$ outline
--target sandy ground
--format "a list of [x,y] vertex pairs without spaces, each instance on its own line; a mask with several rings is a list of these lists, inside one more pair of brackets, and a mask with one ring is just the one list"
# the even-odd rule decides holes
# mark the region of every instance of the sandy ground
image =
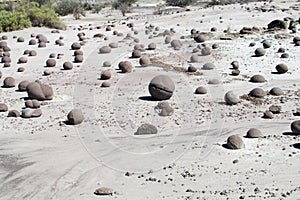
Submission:
[[[294,1],[280,2],[276,1],[271,4],[277,6],[273,11],[263,12],[255,8],[261,8],[264,3],[256,3],[208,8],[191,7],[189,11],[157,15],[132,13],[123,18],[119,12],[106,9],[98,15],[90,14],[77,22],[69,16],[63,19],[68,25],[67,30],[54,33],[44,28],[34,28],[2,34],[8,36],[8,44],[11,49],[12,66],[8,68],[1,68],[2,75],[1,82],[5,77],[13,76],[18,84],[22,80],[40,80],[51,85],[54,91],[54,100],[42,102],[42,117],[27,119],[6,117],[8,112],[0,113],[0,199],[178,199],[300,199],[300,163],[299,136],[290,135],[290,122],[300,118],[292,114],[300,105],[300,95],[299,48],[292,43],[292,38],[300,34],[287,30],[279,33],[286,35],[287,39],[274,39],[274,33],[259,33],[236,37],[231,40],[219,40],[225,36],[224,31],[237,32],[244,27],[266,27],[270,21],[286,17],[299,18],[299,12],[289,7],[298,3]],[[176,86],[173,97],[168,101],[174,109],[174,114],[169,117],[160,117],[154,109],[158,102],[149,100],[148,83],[157,74],[165,74],[171,77]],[[194,28],[202,32],[209,32],[212,27],[217,27],[217,31],[205,43],[210,46],[215,43],[220,46],[208,56],[201,56],[199,63],[193,63],[200,73],[190,74],[175,67],[187,69],[192,51],[198,44],[190,37],[190,30]],[[267,95],[260,104],[244,99],[238,105],[230,106],[224,104],[224,93],[233,89],[240,97],[256,87],[260,87],[267,91],[276,86],[283,90],[286,95],[277,97]],[[142,53],[173,68],[169,68],[155,65],[140,68],[138,60],[130,58],[135,43],[133,38],[137,38],[145,46],[154,41],[158,47],[154,50],[147,50]],[[62,70],[62,64],[66,61],[73,61],[73,52],[70,48],[72,43],[78,41],[78,32],[86,33],[86,42],[82,49],[84,53],[84,63],[74,65],[71,71]],[[6,103],[10,109],[21,110],[24,106],[24,98],[27,92],[17,92],[15,88],[0,88],[1,103]],[[83,109],[85,120],[81,125],[72,126],[64,123],[67,113],[74,107]],[[230,150],[223,147],[228,136],[236,133],[242,137],[246,147],[240,150]],[[164,37],[155,35],[172,28],[176,31],[171,39],[180,39],[183,45],[179,51],[164,43]],[[104,70],[103,61],[110,61],[113,65],[108,69],[112,72],[111,87],[101,88],[100,72]],[[135,136],[134,133],[142,123],[151,123],[158,128],[159,134],[152,136]],[[49,76],[43,76],[46,61],[50,53],[63,54],[54,68],[49,68],[53,73]],[[49,41],[46,48],[28,45],[31,33],[46,35]],[[262,45],[263,39],[268,39],[272,44],[264,57],[253,57],[254,50]],[[282,105],[282,112],[275,115],[273,119],[263,119],[262,114],[272,105]],[[118,63],[123,60],[130,60],[134,66],[134,72],[126,74],[119,73]],[[28,58],[28,64],[17,64],[25,49],[37,50],[38,56]],[[266,137],[255,139],[243,138],[249,128],[259,128]],[[115,193],[111,196],[96,196],[93,191],[100,187],[111,187]],[[99,54],[99,48],[113,42],[118,42],[118,47],[108,54]],[[230,75],[230,63],[235,60],[239,62],[241,74],[235,77]],[[280,63],[286,63],[290,70],[284,74],[274,74],[275,66]],[[262,74],[268,82],[251,84],[248,79],[255,74]],[[201,70],[202,65],[210,61],[216,65],[216,69],[211,71]],[[208,90],[208,95],[195,95],[194,91],[199,86],[205,86]],[[277,51],[280,46],[285,48],[290,58],[282,59]],[[145,26],[160,27],[155,33],[145,34]],[[223,83],[216,85],[206,84],[213,78],[219,78]],[[65,46],[58,46],[53,42],[62,35]],[[108,40],[93,37],[97,32],[106,35]],[[21,36],[25,38],[25,43],[18,43],[13,36]],[[111,31],[105,31],[106,25],[116,24]],[[131,22],[135,24],[132,30],[125,25]],[[26,70],[21,73],[16,71],[21,65]],[[129,32],[133,37],[129,39],[124,39]],[[114,30],[118,31],[122,36],[113,35]],[[250,42],[256,42],[255,47],[249,47]]]

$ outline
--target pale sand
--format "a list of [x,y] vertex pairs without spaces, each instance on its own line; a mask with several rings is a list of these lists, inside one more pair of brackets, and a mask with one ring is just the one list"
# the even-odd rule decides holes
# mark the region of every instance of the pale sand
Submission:
[[[130,20],[122,19],[120,12],[107,9],[102,11],[100,15],[90,15],[76,22],[70,16],[63,18],[69,26],[67,30],[52,34],[50,29],[34,28],[2,34],[9,37],[8,43],[11,48],[12,68],[0,68],[3,74],[1,81],[8,76],[13,76],[18,84],[22,80],[32,80],[39,79],[53,87],[55,94],[54,99],[42,105],[43,116],[35,119],[7,118],[7,113],[1,113],[0,139],[1,143],[0,158],[0,199],[178,199],[237,199],[242,196],[246,199],[300,199],[300,165],[299,152],[299,137],[283,134],[290,131],[290,122],[300,118],[292,115],[292,111],[300,107],[299,100],[299,63],[300,50],[292,42],[292,37],[299,34],[291,34],[285,31],[291,38],[282,40],[274,40],[274,34],[254,34],[230,41],[218,40],[225,28],[235,33],[245,26],[266,27],[271,20],[287,17],[298,19],[298,11],[291,10],[284,12],[277,9],[273,12],[259,12],[253,8],[264,5],[260,3],[252,3],[241,8],[240,4],[204,9],[191,7],[191,11],[187,11],[163,16],[130,14]],[[134,45],[133,39],[122,40],[129,33],[147,47],[150,42],[156,42],[158,49],[144,52],[152,58],[157,58],[176,67],[187,68],[192,49],[198,45],[189,37],[191,28],[206,32],[213,26],[218,28],[214,38],[205,42],[209,44],[218,43],[220,47],[213,51],[212,55],[201,57],[201,63],[193,63],[204,75],[188,75],[184,72],[166,71],[162,68],[152,66],[144,68],[139,67],[138,59],[129,59]],[[159,117],[154,108],[158,102],[154,101],[147,101],[149,81],[157,74],[167,74],[174,80],[176,87],[174,96],[168,101],[176,111],[171,117]],[[256,105],[246,100],[235,106],[224,105],[223,95],[229,90],[233,90],[239,95],[248,94],[251,89],[258,87],[268,90],[276,86],[281,87],[286,94],[282,97],[266,96],[263,105]],[[72,29],[80,25],[85,27],[87,42],[82,48],[85,61],[69,71],[60,70],[64,61],[73,61],[73,53],[70,49],[71,44],[78,40],[77,35],[80,31]],[[183,47],[177,52],[168,45],[164,44],[164,37],[148,38],[144,31],[149,24],[160,27],[159,33],[167,29],[174,28],[176,32],[172,38],[177,40],[184,34]],[[261,130],[267,138],[253,139],[243,138],[246,148],[241,150],[229,150],[222,147],[229,135],[236,134],[244,136],[249,128],[255,127]],[[6,103],[10,109],[22,110],[27,92],[15,92],[17,87],[11,89],[1,88],[1,103]],[[74,107],[80,107],[85,115],[85,122],[76,126],[65,125],[66,115]],[[100,88],[102,80],[98,80],[103,69],[102,63],[107,60],[112,62],[112,71],[111,88]],[[46,60],[50,53],[64,53],[63,59],[57,60],[57,66],[51,69],[54,73],[49,76],[42,76]],[[46,35],[50,42],[45,49],[39,49],[35,46],[27,46],[31,33],[41,33]],[[159,129],[158,135],[138,137],[133,134],[142,123],[152,123]],[[251,57],[263,39],[270,39],[272,46],[264,57]],[[282,113],[269,120],[261,118],[263,112],[273,104],[282,105]],[[122,60],[130,60],[135,67],[134,72],[127,74],[118,73],[118,63]],[[39,56],[28,58],[28,64],[16,64],[25,49],[36,49]],[[115,192],[114,196],[100,197],[93,194],[96,189],[103,186],[112,188]],[[112,42],[118,42],[119,46],[109,54],[99,54],[97,49]],[[105,31],[106,20],[115,21],[116,26],[111,29],[124,33],[122,37],[115,36],[110,32]],[[230,76],[230,63],[235,60],[239,61],[241,73],[238,77]],[[280,75],[271,73],[279,63],[287,63],[290,72]],[[268,82],[257,84],[248,82],[250,75],[262,74]],[[193,94],[195,89],[202,85],[208,87],[208,94],[201,96]],[[204,71],[200,69],[205,62],[213,62],[216,66],[216,70]],[[283,46],[289,54],[289,58],[282,60],[276,50]],[[217,86],[207,85],[208,79],[219,77],[223,83]],[[287,0],[287,3],[271,3],[281,8],[288,8],[296,2]],[[139,32],[136,36],[123,22],[134,22],[134,28]],[[55,46],[54,41],[63,35],[64,47]],[[97,33],[105,34],[109,40],[91,38]],[[25,43],[17,43],[14,35],[25,37]],[[20,73],[15,72],[19,66],[25,66],[25,72]],[[256,47],[249,47],[249,42],[256,42]],[[101,26],[101,29],[87,30],[91,27]],[[130,176],[125,176],[126,172],[135,173]],[[251,11],[246,11],[245,7],[249,7]],[[238,163],[232,164],[236,158]]]

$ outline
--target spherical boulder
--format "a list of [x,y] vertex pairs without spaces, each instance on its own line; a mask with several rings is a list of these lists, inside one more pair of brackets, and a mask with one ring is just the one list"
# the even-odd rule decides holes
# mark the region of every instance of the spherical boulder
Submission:
[[72,42],[71,49],[74,50],[79,50],[81,47],[80,43],[76,42],[74,42],[73,44]]
[[107,80],[111,78],[111,72],[109,70],[106,70],[102,71],[100,79],[103,80]]
[[153,134],[157,134],[158,130],[157,129],[154,125],[146,123],[145,123],[141,125],[134,134],[135,135],[146,135]]
[[264,56],[266,54],[266,50],[262,48],[257,48],[254,53],[255,53],[255,56],[258,57]]
[[279,57],[282,58],[289,58],[289,54],[288,53],[284,53]]
[[21,93],[22,92],[26,91],[26,89],[28,85],[30,82],[26,80],[21,81],[18,85],[18,89]]
[[84,58],[83,57],[82,55],[76,55],[74,58],[74,62],[77,63],[82,63]]
[[23,64],[28,62],[28,61],[27,57],[20,57],[18,61],[19,64]]
[[111,47],[107,46],[104,46],[100,48],[99,51],[100,54],[106,54],[111,52]]
[[81,50],[75,50],[74,52],[74,56],[81,55],[83,55],[83,51]]
[[73,64],[69,61],[67,61],[63,63],[63,69],[66,70],[71,70],[73,68]]
[[249,138],[258,138],[263,137],[263,136],[262,132],[258,129],[254,128],[252,128],[248,130],[246,134],[246,137]]
[[201,86],[197,88],[196,87],[195,94],[207,94],[207,89],[205,87]]
[[146,66],[151,64],[151,60],[150,59],[147,55],[142,55],[144,56],[141,56],[139,60],[139,64],[142,66]]
[[37,54],[38,53],[34,50],[32,50],[29,52],[29,56],[36,56]]
[[140,58],[142,54],[140,50],[133,50],[132,54],[132,58]]
[[254,89],[250,91],[249,96],[258,98],[262,98],[267,95],[266,94],[266,93],[263,89],[259,88],[254,88]]
[[47,59],[46,63],[46,67],[55,67],[56,63],[56,60],[52,58],[48,58],[50,59]]
[[45,48],[46,47],[46,43],[44,42],[40,42],[38,46],[38,48]]
[[34,81],[36,82],[32,82],[27,85],[26,90],[30,99],[35,99],[41,101],[48,100],[52,100],[53,98],[53,90],[51,86],[47,84],[44,84],[39,81]]
[[36,45],[36,43],[37,43],[35,39],[31,39],[29,42],[29,45]]
[[240,100],[238,96],[232,91],[229,91],[225,94],[224,99],[227,105],[234,105],[240,102]]
[[262,75],[256,74],[257,75],[253,75],[250,79],[249,81],[255,83],[261,83],[266,82],[266,80]]
[[165,75],[160,75],[156,76],[151,80],[149,84],[148,89],[153,99],[160,100],[166,100],[171,98],[175,89],[175,85],[171,78],[169,76]]
[[15,79],[12,77],[6,77],[3,82],[3,86],[4,88],[8,88],[15,87],[16,83],[15,84]]
[[227,148],[232,149],[240,149],[245,148],[245,145],[241,137],[237,135],[232,135],[228,137],[227,140]]
[[84,118],[84,116],[81,110],[79,109],[73,109],[68,113],[67,118],[69,123],[73,125],[77,125],[83,122]]
[[282,74],[287,72],[288,70],[288,68],[286,64],[281,63],[281,64],[276,65],[276,69],[279,74]]
[[300,135],[300,120],[295,120],[297,121],[293,121],[290,126],[291,128],[292,133],[298,135]]
[[276,96],[279,96],[284,94],[284,92],[278,87],[273,87],[269,92],[269,94]]
[[118,66],[122,73],[128,73],[132,72],[133,67],[131,62],[127,61],[122,61],[120,62],[119,62]]

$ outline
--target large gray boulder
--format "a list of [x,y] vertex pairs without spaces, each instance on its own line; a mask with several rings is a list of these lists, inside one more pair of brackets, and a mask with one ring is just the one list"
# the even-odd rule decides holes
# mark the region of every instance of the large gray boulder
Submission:
[[160,100],[166,100],[171,98],[175,89],[175,85],[171,78],[169,76],[163,75],[159,75],[155,77],[150,81],[148,88],[148,89],[153,99]]

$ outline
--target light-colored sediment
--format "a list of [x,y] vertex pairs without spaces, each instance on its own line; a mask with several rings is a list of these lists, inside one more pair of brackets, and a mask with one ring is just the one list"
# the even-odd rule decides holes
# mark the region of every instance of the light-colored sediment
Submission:
[[[277,7],[271,12],[262,12],[254,7],[262,8],[263,3],[238,4],[204,9],[190,6],[191,11],[182,11],[165,15],[143,15],[136,13],[129,14],[130,18],[124,19],[119,12],[106,9],[98,15],[91,14],[79,21],[75,21],[69,16],[64,18],[68,26],[67,30],[54,33],[44,28],[34,28],[2,34],[8,36],[8,44],[11,49],[12,67],[0,69],[2,73],[1,85],[5,77],[13,76],[18,84],[23,80],[33,81],[37,79],[52,86],[54,93],[53,100],[41,103],[42,116],[38,118],[7,118],[7,112],[0,114],[0,199],[125,199],[264,199],[300,199],[300,161],[299,136],[290,135],[290,123],[300,117],[293,115],[293,111],[300,107],[300,79],[299,62],[300,50],[292,42],[293,36],[299,36],[299,33],[293,34],[288,30],[282,32],[288,39],[275,39],[272,33],[253,34],[231,40],[218,40],[224,35],[223,31],[237,32],[245,26],[266,27],[270,21],[286,17],[299,18],[299,11],[289,8],[299,3],[295,1],[275,2],[267,5]],[[169,75],[175,83],[174,95],[168,101],[174,112],[171,116],[161,117],[154,109],[157,105],[158,101],[149,101],[148,85],[152,78],[159,74]],[[185,72],[189,65],[192,50],[198,45],[190,36],[190,30],[194,28],[202,32],[209,32],[212,27],[218,27],[212,38],[205,43],[211,45],[216,42],[220,47],[212,51],[212,55],[200,56],[200,62],[192,63],[199,71],[194,74]],[[146,47],[152,42],[156,42],[156,49],[142,52],[157,62],[157,66],[140,67],[138,58],[130,58],[134,45],[133,39],[124,39],[129,32]],[[176,51],[164,42],[164,37],[154,37],[150,40],[143,27],[151,25],[160,27],[159,33],[172,27],[176,32],[171,39],[180,39],[183,45],[181,49]],[[9,109],[22,110],[27,92],[16,92],[14,88],[0,88],[1,103],[6,103]],[[70,70],[62,70],[64,62],[74,60],[71,44],[78,41],[78,32],[85,32],[87,42],[82,48],[84,55],[84,63],[73,63],[74,67]],[[262,100],[253,101],[244,95],[257,86],[269,91],[274,87],[279,87],[286,93],[281,96],[268,95]],[[230,150],[223,147],[229,135],[241,135],[246,147],[239,150]],[[66,123],[68,112],[74,108],[79,108],[83,111],[85,118],[81,124],[73,126]],[[133,135],[142,123],[149,123],[157,126],[158,134],[141,136]],[[28,45],[31,33],[46,35],[49,41],[46,48]],[[232,90],[241,97],[241,102],[234,106],[225,105],[224,95],[228,90]],[[256,48],[261,47],[264,39],[269,39],[272,45],[264,57],[252,57]],[[282,112],[274,115],[274,119],[263,119],[262,115],[272,105],[282,105]],[[58,59],[55,68],[44,68],[50,53],[63,54],[62,59]],[[132,73],[119,73],[118,63],[125,60],[132,62],[134,69]],[[25,49],[37,50],[37,56],[28,58],[28,62],[24,64],[17,64]],[[101,87],[103,80],[99,80],[102,70],[111,70],[110,88]],[[261,138],[244,138],[249,128],[258,128],[265,137]],[[113,196],[95,196],[94,191],[101,187],[108,187],[114,190]],[[114,42],[118,42],[118,48],[113,48],[110,54],[99,54],[99,48]],[[241,72],[239,76],[231,76],[230,63],[235,60],[239,62]],[[273,74],[278,63],[286,63],[289,70],[284,74]],[[248,80],[255,74],[262,74],[267,81],[263,83],[252,83]],[[209,93],[201,96],[193,93],[198,86],[205,86]],[[213,70],[200,70],[206,62],[212,62],[217,67]],[[281,47],[285,48],[290,57],[282,59],[277,51]],[[216,85],[207,84],[210,79],[219,78],[223,83]],[[53,42],[63,35],[64,46],[58,46]],[[137,36],[125,25],[130,22],[134,23],[134,30],[138,31]],[[108,41],[92,36],[100,32],[108,37]],[[15,35],[25,37],[25,43],[16,43]],[[111,61],[112,68],[102,68],[103,61]],[[105,31],[106,25],[116,23],[111,31]],[[52,70],[52,75],[42,76],[45,69]],[[112,34],[114,30],[123,33],[121,37]],[[17,72],[17,67],[25,67],[24,73]],[[256,42],[255,47],[249,47],[250,42]],[[83,30],[74,29],[82,25]]]

